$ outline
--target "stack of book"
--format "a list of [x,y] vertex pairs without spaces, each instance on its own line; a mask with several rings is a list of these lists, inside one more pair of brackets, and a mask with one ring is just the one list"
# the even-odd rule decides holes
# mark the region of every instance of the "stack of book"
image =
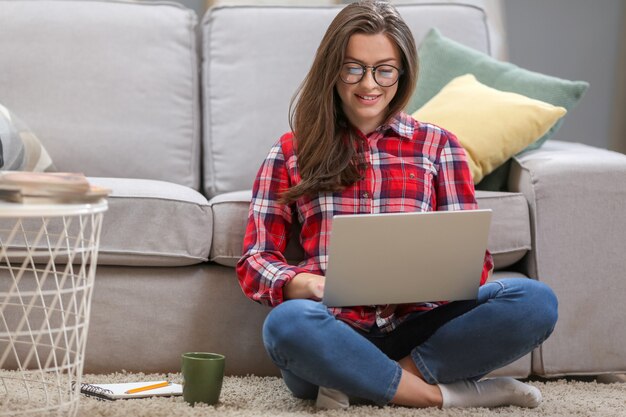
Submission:
[[15,171],[0,171],[0,201],[4,201],[29,204],[87,204],[96,202],[110,194],[109,189],[91,185],[83,173],[70,173],[58,172],[50,173]]

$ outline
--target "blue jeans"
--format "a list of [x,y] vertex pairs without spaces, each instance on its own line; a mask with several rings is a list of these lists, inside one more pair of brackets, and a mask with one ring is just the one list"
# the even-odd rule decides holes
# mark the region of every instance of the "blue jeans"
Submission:
[[[296,397],[311,399],[316,398],[318,386],[324,386],[342,391],[349,396],[369,400],[381,405],[387,404],[394,397],[402,371],[396,360],[404,353],[393,352],[394,339],[390,343],[380,344],[378,339],[395,337],[402,334],[403,325],[387,335],[376,334],[372,335],[363,334],[331,315],[323,304],[310,300],[287,300],[274,308],[266,318],[263,328],[263,338],[266,350],[275,364],[279,367],[287,386]],[[544,341],[551,334],[557,320],[557,298],[547,285],[531,279],[511,278],[488,283],[480,288],[478,298],[435,329],[426,329],[426,336],[417,334],[415,344],[407,350],[426,381],[431,384],[448,383],[464,379],[478,379],[491,371],[504,366],[527,354]],[[405,324],[410,330],[415,316]],[[405,331],[399,345],[407,339]],[[417,325],[415,333],[424,332]]]

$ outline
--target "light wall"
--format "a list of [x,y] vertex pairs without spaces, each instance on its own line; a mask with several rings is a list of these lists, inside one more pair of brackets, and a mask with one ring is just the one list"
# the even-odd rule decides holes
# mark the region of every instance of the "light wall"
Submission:
[[[624,71],[618,72],[621,43],[625,41],[622,33],[623,17],[626,0],[503,0],[505,25],[507,29],[509,60],[524,68],[571,80],[584,80],[590,83],[590,87],[578,106],[568,114],[562,127],[555,135],[555,139],[580,142],[606,148],[613,142],[613,127],[616,121],[614,111],[618,79],[624,76]],[[626,131],[619,134],[626,140]]]
[[622,19],[621,27],[619,61],[617,69],[617,75],[615,95],[613,113],[612,111],[613,119],[612,140],[610,143],[610,149],[621,152],[626,154],[626,5],[622,10]]
[[178,3],[180,3],[189,8],[195,10],[198,15],[198,16],[202,16],[207,7],[207,0],[174,0]]

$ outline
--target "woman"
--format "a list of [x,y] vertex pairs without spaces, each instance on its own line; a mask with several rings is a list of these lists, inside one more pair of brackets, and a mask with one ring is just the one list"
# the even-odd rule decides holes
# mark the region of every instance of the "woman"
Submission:
[[[434,303],[328,308],[319,302],[323,295],[329,233],[333,215],[384,212],[477,209],[473,186],[464,151],[453,134],[435,126],[418,122],[402,112],[410,97],[417,79],[417,55],[412,33],[394,8],[386,2],[360,1],[343,8],[330,25],[318,49],[315,60],[292,105],[291,130],[275,144],[259,170],[254,186],[243,256],[236,267],[243,292],[253,300],[274,307],[263,324],[263,339],[269,355],[281,370],[285,382],[296,397],[315,399],[321,408],[347,407],[349,397],[366,399],[381,405],[389,403],[418,407],[454,407],[515,405],[535,408],[542,399],[539,390],[509,377],[480,380],[484,375],[527,354],[551,334],[557,318],[557,301],[549,287],[531,279],[508,279],[486,283],[493,267],[491,255],[486,253],[478,300],[470,302]],[[294,217],[302,224],[300,239],[306,258],[296,266],[287,264],[284,252]]]

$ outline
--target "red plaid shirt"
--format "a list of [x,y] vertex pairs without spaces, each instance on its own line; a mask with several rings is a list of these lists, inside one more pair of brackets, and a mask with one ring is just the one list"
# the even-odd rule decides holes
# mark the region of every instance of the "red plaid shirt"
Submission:
[[[300,181],[294,149],[294,138],[292,133],[285,134],[271,149],[260,169],[254,183],[242,257],[236,267],[241,287],[246,295],[253,300],[273,307],[283,302],[283,288],[296,274],[305,272],[324,275],[327,267],[327,251],[333,215],[350,214],[477,209],[474,187],[464,151],[454,135],[436,126],[415,121],[411,116],[401,113],[388,124],[382,126],[367,136],[357,132],[363,141],[362,152],[367,165],[364,178],[340,192],[324,192],[312,197],[302,197],[290,206],[276,202],[281,192]],[[412,312],[428,310],[437,307],[440,303],[399,304],[394,312],[384,311],[386,306],[366,306],[329,309],[337,318],[363,330],[370,330],[375,323],[384,331],[391,331]],[[294,211],[301,224],[300,242],[304,250],[304,260],[297,265],[288,264],[283,253],[289,238]],[[481,283],[485,282],[493,267],[492,255],[486,251]]]

